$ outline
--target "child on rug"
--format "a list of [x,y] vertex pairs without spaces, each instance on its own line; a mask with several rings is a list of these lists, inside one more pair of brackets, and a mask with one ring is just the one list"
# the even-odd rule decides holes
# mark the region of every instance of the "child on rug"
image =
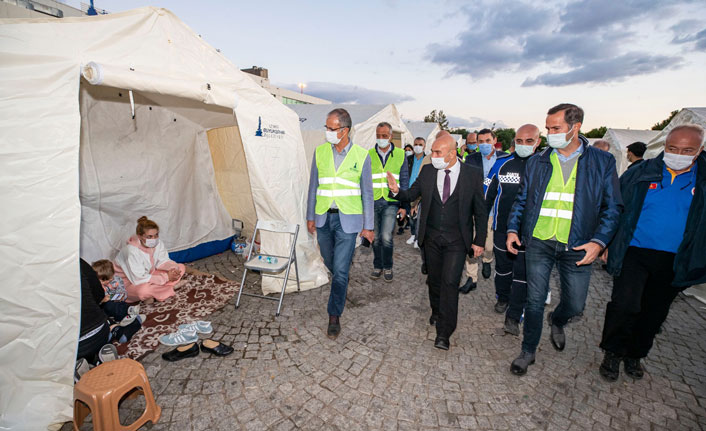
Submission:
[[102,259],[95,262],[91,265],[95,272],[105,292],[105,295],[99,304],[105,313],[121,326],[126,326],[136,319],[142,324],[146,320],[146,315],[139,313],[139,305],[131,306],[126,302],[127,298],[127,294],[122,277],[115,274],[113,263],[106,259]]
[[179,282],[185,273],[185,266],[171,260],[165,247],[159,239],[159,226],[153,221],[144,216],[137,220],[136,235],[132,236],[116,257],[114,267],[116,274],[124,280],[129,301],[143,301],[148,304],[155,300],[164,301],[175,294],[174,289],[180,286]]

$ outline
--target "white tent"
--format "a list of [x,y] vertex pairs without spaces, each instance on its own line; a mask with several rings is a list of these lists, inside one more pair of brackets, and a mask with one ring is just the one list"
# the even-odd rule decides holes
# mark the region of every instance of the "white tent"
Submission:
[[351,117],[352,123],[351,138],[354,143],[366,149],[372,148],[375,144],[376,137],[375,133],[377,124],[384,121],[390,123],[393,128],[393,143],[399,147],[413,143],[413,136],[404,124],[398,111],[394,104],[384,105],[331,104],[329,105],[295,104],[297,105],[286,105],[293,110],[299,117],[302,134],[304,141],[307,161],[311,163],[314,151],[317,146],[325,142],[325,131],[324,127],[328,113],[335,109],[342,108],[347,110]]
[[706,128],[706,107],[693,107],[691,108],[684,108],[678,113],[674,117],[667,126],[648,142],[646,141],[648,148],[644,158],[653,158],[663,151],[666,138],[667,135],[671,129],[678,125],[687,124],[696,124]]
[[610,144],[610,152],[614,155],[616,162],[616,167],[619,175],[623,173],[630,164],[627,158],[627,152],[626,147],[631,144],[638,141],[646,143],[656,136],[658,132],[651,130],[614,129],[608,129],[602,139],[607,140]]
[[[42,429],[71,419],[73,372],[79,332],[80,306],[79,255],[88,259],[111,257],[134,229],[136,217],[146,214],[161,224],[161,237],[171,252],[232,236],[231,217],[279,219],[303,225],[308,170],[297,116],[272,97],[168,11],[154,8],[95,17],[23,20],[0,20],[0,129],[0,196],[4,205],[0,222],[0,310],[0,429]],[[298,249],[305,289],[326,283],[326,276],[312,240],[302,229]],[[264,250],[280,252],[284,245],[281,236],[264,236],[261,240]]]
[[405,124],[414,138],[420,137],[424,138],[426,142],[425,151],[428,155],[431,151],[430,149],[437,133],[441,130],[439,124],[434,122],[409,121],[405,123]]

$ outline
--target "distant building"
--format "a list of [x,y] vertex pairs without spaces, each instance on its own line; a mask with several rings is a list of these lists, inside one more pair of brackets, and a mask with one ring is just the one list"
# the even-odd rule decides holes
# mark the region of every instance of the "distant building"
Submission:
[[[86,16],[89,5],[82,4],[82,10],[77,9],[59,1],[51,0],[0,0],[0,18],[42,18],[53,17],[57,18]],[[98,13],[107,13],[104,11],[98,11]]]
[[249,77],[259,84],[263,88],[284,104],[331,104],[331,101],[319,98],[298,92],[274,86],[271,85],[268,75],[268,69],[256,66],[246,69],[241,69],[242,71],[247,73]]

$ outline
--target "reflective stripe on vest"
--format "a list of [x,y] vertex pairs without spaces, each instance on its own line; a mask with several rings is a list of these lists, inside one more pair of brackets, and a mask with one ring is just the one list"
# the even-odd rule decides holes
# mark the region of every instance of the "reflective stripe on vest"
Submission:
[[358,145],[353,144],[337,171],[334,163],[332,146],[328,142],[317,147],[315,152],[316,162],[319,177],[316,198],[315,212],[320,215],[326,213],[330,208],[334,200],[339,211],[345,214],[362,214],[363,209],[361,196],[360,181],[363,166],[368,152]]
[[552,168],[552,175],[546,189],[541,206],[538,220],[533,233],[533,236],[539,239],[544,240],[555,238],[562,243],[567,244],[571,226],[578,161],[576,161],[570,175],[569,180],[565,183],[562,169],[557,154],[553,152],[550,157]]
[[403,163],[405,163],[405,154],[403,150],[399,148],[393,147],[392,152],[387,159],[386,164],[383,166],[376,148],[372,147],[369,151],[371,161],[372,177],[373,184],[374,200],[382,198],[391,202],[397,202],[397,200],[388,197],[389,192],[387,178],[387,171],[391,172],[399,185],[399,176]]

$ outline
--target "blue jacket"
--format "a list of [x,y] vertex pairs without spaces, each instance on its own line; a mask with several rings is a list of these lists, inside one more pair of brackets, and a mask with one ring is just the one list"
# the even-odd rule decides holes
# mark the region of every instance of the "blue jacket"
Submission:
[[[676,275],[671,285],[683,289],[690,286],[706,282],[706,223],[706,153],[702,152],[697,159],[697,176],[693,199],[690,206],[683,238],[676,255],[673,268]],[[647,192],[650,184],[661,180],[664,167],[663,152],[658,157],[648,160],[635,166],[624,173],[620,180],[621,191],[625,199],[625,210],[620,218],[617,231],[609,249],[607,271],[614,276],[620,275],[624,257],[631,241],[639,219]]]
[[[576,247],[593,241],[604,247],[610,242],[618,226],[618,221],[623,205],[614,155],[590,146],[586,137],[579,135],[584,151],[579,157],[578,162],[572,221],[568,241],[568,247]],[[526,164],[525,174],[522,179],[519,191],[509,215],[507,232],[518,233],[524,246],[528,246],[532,239],[546,189],[552,175],[552,167],[550,156],[553,149],[548,147],[541,152],[530,157]]]

